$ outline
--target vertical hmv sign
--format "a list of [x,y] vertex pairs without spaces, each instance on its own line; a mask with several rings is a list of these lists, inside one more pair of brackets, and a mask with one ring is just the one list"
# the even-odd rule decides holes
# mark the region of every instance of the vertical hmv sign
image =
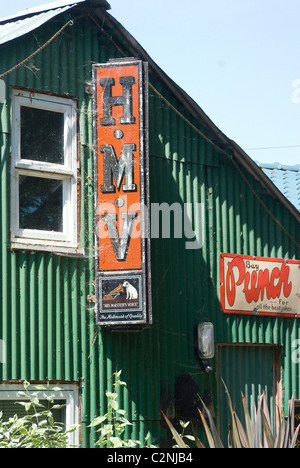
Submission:
[[96,266],[96,319],[98,324],[118,328],[142,328],[151,323],[150,256],[148,205],[149,196],[148,183],[149,172],[148,163],[148,68],[146,63],[132,59],[123,59],[93,66],[95,141],[95,184]]

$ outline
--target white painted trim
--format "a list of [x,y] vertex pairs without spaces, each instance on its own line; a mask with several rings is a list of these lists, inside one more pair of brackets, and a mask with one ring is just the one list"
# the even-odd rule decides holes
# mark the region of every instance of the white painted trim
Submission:
[[[74,249],[78,249],[77,204],[77,131],[76,102],[69,98],[46,95],[25,90],[13,89],[13,125],[12,148],[11,183],[11,232],[12,248],[16,248],[18,244],[28,244],[31,250],[40,250],[36,246],[41,246],[45,241],[52,252],[57,252],[60,245],[59,253],[69,252]],[[63,193],[63,209],[62,213],[63,225],[63,231],[59,232],[30,229],[21,229],[19,225],[19,178],[21,176],[45,178],[62,181]],[[62,113],[64,117],[64,164],[55,164],[25,159],[21,159],[21,106],[30,107]]]
[[58,243],[51,242],[51,246],[48,241],[42,242],[33,241],[29,239],[15,239],[17,240],[12,239],[11,246],[11,250],[34,251],[55,253],[59,255],[70,256],[75,256],[82,257],[86,255],[84,249],[79,248],[76,246],[63,246],[62,243]]
[[[69,430],[73,424],[79,425],[79,388],[73,384],[62,384],[58,383],[56,386],[62,390],[54,391],[51,390],[47,391],[40,390],[39,393],[38,398],[42,400],[48,397],[51,397],[55,399],[65,400],[66,408],[66,430]],[[0,400],[24,400],[24,396],[20,396],[19,393],[25,390],[22,384],[0,384]],[[79,446],[79,428],[74,432],[69,435],[69,444],[70,446],[74,445]],[[30,394],[32,394],[37,391],[33,384],[28,390]]]

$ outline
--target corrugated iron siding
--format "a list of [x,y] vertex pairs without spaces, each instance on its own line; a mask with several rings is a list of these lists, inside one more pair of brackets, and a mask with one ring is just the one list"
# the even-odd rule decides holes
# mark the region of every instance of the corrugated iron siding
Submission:
[[[152,182],[152,202],[157,193],[161,202],[168,201],[173,202],[180,199],[184,202],[205,203],[205,216],[204,243],[202,251],[189,251],[175,247],[170,246],[169,262],[174,262],[168,272],[167,284],[177,284],[183,281],[185,306],[180,312],[190,315],[191,322],[196,323],[200,320],[210,320],[214,322],[217,343],[259,343],[282,345],[284,349],[283,364],[283,381],[286,400],[294,391],[300,396],[299,382],[297,378],[299,370],[297,364],[292,362],[293,342],[299,335],[299,321],[294,319],[268,318],[264,317],[226,316],[220,312],[219,295],[219,252],[228,252],[260,256],[284,258],[299,258],[300,253],[294,239],[299,243],[299,225],[280,204],[265,193],[264,189],[253,177],[246,175],[246,181],[237,169],[224,154],[218,152],[210,145],[197,136],[196,132],[182,122],[181,118],[177,117],[177,129],[167,131],[161,138],[163,144],[157,139],[155,158],[161,158],[161,162],[152,161],[152,176],[155,171],[160,182]],[[161,107],[164,122],[170,122],[174,117],[175,112],[164,103],[156,102],[155,111]],[[285,232],[266,210],[258,198],[259,197],[293,239]],[[170,152],[170,145],[178,143],[177,148]],[[242,369],[235,369],[236,375],[242,374]],[[173,289],[180,293],[182,289],[177,286]],[[263,362],[257,364],[259,369]],[[159,167],[156,172],[154,166]]]
[[[217,341],[221,343],[272,343],[284,346],[283,374],[287,399],[294,390],[300,398],[298,368],[291,360],[292,340],[299,337],[298,321],[290,319],[224,316],[219,309],[219,252],[226,252],[279,257],[300,258],[300,253],[293,242],[265,210],[229,158],[204,139],[189,123],[206,132],[160,84],[155,76],[150,76],[150,180],[151,203],[204,203],[203,249],[199,250],[185,250],[185,239],[152,239],[153,327],[135,334],[111,332],[95,326],[93,304],[87,303],[87,294],[94,294],[93,173],[93,154],[92,99],[84,92],[84,83],[91,80],[91,64],[122,55],[120,49],[130,56],[125,43],[118,47],[89,19],[83,19],[72,26],[27,64],[5,78],[7,85],[7,104],[2,108],[1,151],[1,283],[0,337],[8,343],[8,366],[0,366],[0,380],[15,379],[41,380],[50,379],[82,381],[82,437],[84,446],[93,446],[94,434],[84,428],[95,415],[103,414],[107,408],[105,390],[111,388],[110,376],[121,368],[128,386],[120,395],[120,401],[134,425],[128,436],[142,439],[150,430],[154,444],[160,439],[159,408],[162,389],[168,382],[173,393],[176,378],[183,373],[189,373],[204,392],[211,389],[216,398],[216,375],[202,375],[194,351],[194,326],[200,321],[214,321]],[[81,149],[81,210],[81,245],[85,250],[85,257],[76,259],[41,253],[10,251],[9,214],[10,122],[11,117],[10,84],[79,97]],[[50,37],[70,18],[66,15],[55,19],[37,32],[22,38],[22,47],[16,47],[17,41],[5,46],[1,52],[0,73],[20,62]],[[253,188],[269,209],[299,243],[299,227],[279,203],[270,198],[258,182],[245,175]],[[200,224],[195,208],[189,217],[194,230]]]

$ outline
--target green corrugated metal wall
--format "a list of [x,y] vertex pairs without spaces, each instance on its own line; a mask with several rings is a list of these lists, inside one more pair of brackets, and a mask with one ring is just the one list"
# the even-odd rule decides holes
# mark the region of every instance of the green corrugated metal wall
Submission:
[[[7,104],[2,106],[0,135],[1,151],[1,223],[0,338],[8,343],[8,364],[0,366],[0,380],[26,379],[31,380],[59,379],[77,381],[82,378],[82,437],[84,446],[93,446],[94,433],[85,428],[93,416],[106,412],[105,390],[112,387],[109,380],[113,372],[121,369],[128,385],[119,398],[134,426],[129,436],[142,439],[150,430],[154,444],[159,442],[159,405],[162,386],[168,381],[173,391],[176,378],[183,373],[189,373],[204,393],[211,388],[215,400],[217,393],[216,374],[202,375],[194,351],[194,326],[200,321],[213,320],[216,332],[216,341],[222,343],[265,343],[283,345],[283,379],[286,400],[294,391],[300,399],[299,368],[291,362],[292,340],[299,337],[298,321],[291,319],[225,316],[219,310],[219,252],[225,252],[277,257],[300,258],[299,249],[266,211],[250,188],[248,182],[268,208],[300,244],[299,226],[289,213],[266,193],[258,182],[246,174],[246,181],[229,158],[201,136],[192,125],[205,132],[199,123],[163,87],[155,75],[150,74],[149,104],[150,120],[150,178],[151,202],[205,203],[204,243],[202,250],[185,250],[185,239],[152,239],[153,327],[135,334],[113,333],[95,326],[94,309],[87,301],[87,294],[94,294],[93,227],[93,156],[92,98],[85,93],[84,83],[91,80],[92,63],[103,62],[122,54],[131,56],[126,43],[119,43],[118,49],[110,38],[115,32],[107,30],[105,35],[90,19],[81,19],[24,66],[7,76]],[[10,125],[11,113],[10,84],[78,97],[80,114],[81,160],[81,245],[85,250],[85,258],[71,258],[41,253],[10,251],[9,224],[9,178],[11,142]],[[21,40],[22,47],[15,41],[1,48],[0,74],[20,62],[47,40],[70,18],[62,15]],[[192,215],[193,229],[199,223],[195,209]]]
[[[241,421],[244,421],[243,415],[244,413],[241,394],[242,390],[249,408],[257,407],[257,403],[263,391],[265,391],[270,410],[271,423],[273,424],[274,420],[274,414],[272,409],[276,406],[276,399],[273,392],[274,380],[274,349],[272,346],[252,345],[241,345],[237,346],[229,345],[219,346],[218,352],[220,376],[226,383],[233,405]],[[218,416],[218,423],[221,429],[222,436],[222,440],[226,440],[226,436],[228,433],[228,422],[231,418],[226,393],[225,395],[224,386],[221,381],[219,384],[219,392],[220,404],[222,410]]]

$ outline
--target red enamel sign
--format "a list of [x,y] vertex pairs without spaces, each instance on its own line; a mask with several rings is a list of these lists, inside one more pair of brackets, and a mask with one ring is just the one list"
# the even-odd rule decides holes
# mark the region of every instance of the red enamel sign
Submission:
[[258,315],[285,316],[294,317],[300,316],[300,261],[227,254],[220,254],[220,300],[222,309],[226,313],[232,313]]

